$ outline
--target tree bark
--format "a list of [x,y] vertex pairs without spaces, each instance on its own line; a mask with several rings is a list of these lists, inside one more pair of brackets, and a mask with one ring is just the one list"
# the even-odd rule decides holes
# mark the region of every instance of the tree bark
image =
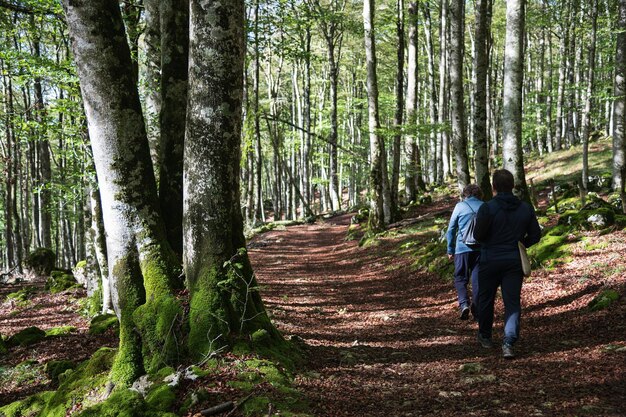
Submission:
[[233,337],[262,329],[276,340],[281,336],[272,325],[263,307],[254,275],[247,256],[239,198],[239,190],[244,54],[244,0],[226,0],[210,2],[191,0],[190,14],[189,89],[184,168],[184,269],[191,293],[190,316],[189,350],[196,359],[202,358],[217,347],[233,341]]
[[[396,51],[397,58],[396,75],[396,105],[394,119],[394,126],[395,132],[393,140],[392,153],[392,174],[390,188],[391,216],[391,222],[399,217],[399,187],[400,168],[402,129],[404,110],[404,83],[405,38],[404,27],[404,0],[396,0],[396,32],[398,43]],[[415,36],[417,32],[415,29]]]
[[374,22],[374,0],[364,0],[363,11],[365,42],[367,77],[368,113],[368,126],[370,142],[370,184],[369,188],[370,198],[370,210],[368,223],[370,231],[375,232],[383,230],[385,225],[384,193],[384,174],[385,149],[383,139],[378,135],[379,123],[378,88],[376,66],[376,56]]
[[530,203],[530,197],[525,180],[524,163],[522,151],[522,93],[523,71],[523,52],[525,9],[525,0],[507,0],[506,39],[504,68],[503,105],[503,166],[513,174],[515,181],[515,191],[519,198]]
[[149,147],[130,56],[118,3],[102,0],[79,3],[69,0],[63,2],[85,109],[98,179],[107,243],[107,252],[113,304],[120,321],[120,344],[110,377],[117,383],[130,384],[147,369],[151,370],[163,364],[177,362],[179,349],[167,323],[173,323],[183,314],[179,304],[171,294],[177,275],[177,261],[167,242],[164,226],[160,214],[154,174],[151,164]]
[[620,0],[619,3],[618,29],[615,60],[615,73],[613,94],[615,98],[613,106],[613,157],[612,161],[613,177],[613,190],[620,193],[622,202],[623,211],[626,213],[626,157],[625,159],[626,149],[625,129],[626,119],[625,105],[626,99],[626,0]]
[[587,83],[585,97],[585,105],[582,120],[582,143],[583,147],[582,158],[582,183],[585,194],[588,189],[589,172],[588,155],[588,150],[590,137],[591,121],[592,96],[593,92],[595,71],[595,57],[597,25],[597,6],[598,0],[592,0],[591,21],[592,27],[588,50],[588,64]]
[[465,113],[463,79],[464,34],[465,10],[464,2],[460,1],[451,1],[449,9],[450,17],[450,64],[449,68],[450,82],[451,126],[453,151],[456,165],[457,184],[460,190],[470,183],[469,170],[467,152],[467,137],[465,121]]
[[431,184],[437,182],[438,174],[438,169],[437,156],[439,152],[437,144],[438,138],[437,130],[434,125],[438,120],[438,108],[437,89],[435,80],[434,57],[434,49],[432,37],[432,26],[429,6],[429,2],[423,7],[425,20],[424,29],[427,55],[428,57],[428,73],[429,95],[429,117],[432,125],[430,135],[430,148],[429,150],[430,158],[427,169]]
[[475,113],[472,119],[472,124],[474,144],[474,157],[476,184],[482,189],[485,200],[491,199],[492,191],[489,172],[489,162],[487,128],[487,77],[489,64],[488,59],[487,41],[490,36],[490,31],[491,13],[492,5],[490,0],[478,0],[476,8],[476,23],[474,47],[474,92]]
[[162,0],[161,5],[161,91],[159,181],[159,198],[162,211],[167,214],[164,218],[168,241],[171,247],[178,256],[182,258],[182,234],[183,202],[182,189],[184,137],[186,115],[188,80],[188,55],[189,35],[188,31],[189,7],[189,0]]
[[447,127],[448,119],[448,109],[447,102],[449,90],[448,87],[448,61],[447,57],[448,41],[448,0],[440,0],[440,6],[440,53],[439,89],[438,118],[439,139],[438,154],[438,169],[437,167],[438,178],[437,182],[442,183],[444,179],[450,175],[449,154],[449,150],[448,146],[449,138]]

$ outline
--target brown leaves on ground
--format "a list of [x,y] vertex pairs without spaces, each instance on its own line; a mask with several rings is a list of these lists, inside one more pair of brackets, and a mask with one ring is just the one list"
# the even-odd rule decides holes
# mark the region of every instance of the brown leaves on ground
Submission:
[[[593,232],[583,233],[583,239],[573,244],[571,259],[552,270],[538,270],[524,283],[521,339],[516,346],[519,357],[511,361],[503,360],[499,347],[487,351],[476,343],[476,325],[471,321],[460,321],[451,277],[444,279],[412,268],[412,261],[397,253],[398,241],[393,237],[382,239],[379,245],[362,248],[354,241],[345,241],[350,214],[321,223],[291,227],[285,231],[274,231],[258,236],[250,245],[250,253],[262,290],[263,297],[275,323],[286,336],[297,335],[306,342],[310,363],[297,377],[297,386],[311,402],[312,414],[320,416],[521,416],[626,415],[626,340],[626,304],[623,299],[626,287],[626,234],[623,230],[601,236]],[[101,345],[116,346],[114,335],[94,336],[87,335],[88,321],[76,314],[78,293],[46,294],[39,290],[25,307],[8,301],[0,304],[0,332],[7,337],[33,324],[43,329],[66,325],[76,326],[76,333],[47,339],[27,348],[17,347],[1,358],[0,367],[8,369],[29,358],[43,364],[52,359],[86,360]],[[47,379],[35,378],[30,383],[0,387],[0,405],[42,390],[55,388]],[[213,402],[237,399],[242,395],[226,383],[237,376],[226,368],[212,378]],[[591,313],[586,305],[606,286],[618,290],[623,297],[608,309]],[[498,299],[494,341],[502,334],[502,305]],[[433,212],[452,208],[452,200],[427,207]],[[19,288],[1,287],[2,297]],[[189,389],[204,382],[189,383]]]
[[[491,350],[482,349],[476,341],[476,323],[459,320],[452,278],[444,279],[411,268],[409,259],[392,255],[397,245],[391,237],[375,247],[360,248],[355,241],[344,241],[350,216],[346,215],[321,224],[305,225],[261,235],[252,244],[251,257],[263,291],[263,297],[279,329],[287,335],[299,335],[309,345],[310,367],[301,373],[297,383],[314,406],[313,414],[323,416],[494,416],[593,415],[614,416],[626,414],[626,369],[625,365],[626,305],[622,299],[607,310],[591,313],[586,305],[605,286],[616,288],[623,296],[626,284],[626,233],[620,231],[604,236],[588,233],[586,239],[575,245],[572,261],[553,270],[538,270],[524,283],[521,338],[517,345],[518,359],[503,360],[499,346]],[[495,342],[502,334],[503,304],[498,299],[494,332]],[[479,372],[469,373],[459,369],[465,364],[478,364]],[[586,246],[605,248],[587,251]]]

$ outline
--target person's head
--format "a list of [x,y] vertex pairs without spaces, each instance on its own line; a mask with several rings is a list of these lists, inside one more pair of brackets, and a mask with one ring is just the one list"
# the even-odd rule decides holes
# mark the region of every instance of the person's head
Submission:
[[470,197],[475,197],[479,199],[482,199],[484,195],[482,190],[478,185],[474,184],[467,184],[469,185],[465,186],[462,192],[462,196],[464,199]]
[[511,172],[505,169],[503,169],[494,171],[493,177],[492,184],[495,191],[500,192],[512,192],[514,185],[514,178]]

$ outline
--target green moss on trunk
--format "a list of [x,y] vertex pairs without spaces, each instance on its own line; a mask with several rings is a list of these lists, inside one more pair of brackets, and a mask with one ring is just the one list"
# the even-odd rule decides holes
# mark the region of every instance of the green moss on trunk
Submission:
[[111,370],[111,379],[117,384],[127,386],[144,373],[141,340],[132,317],[134,311],[145,302],[145,294],[138,259],[132,253],[119,260],[112,270],[117,282],[119,301],[119,308],[118,315],[120,322],[120,335],[119,350]]

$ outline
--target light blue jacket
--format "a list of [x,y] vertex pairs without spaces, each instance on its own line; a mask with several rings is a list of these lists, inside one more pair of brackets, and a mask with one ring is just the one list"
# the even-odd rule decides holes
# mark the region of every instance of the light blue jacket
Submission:
[[447,240],[447,253],[452,255],[456,254],[460,254],[473,251],[480,251],[480,248],[474,249],[470,248],[462,242],[462,236],[471,219],[473,212],[477,213],[480,207],[485,202],[473,196],[470,196],[461,202],[457,203],[452,214],[449,224],[446,236]]

